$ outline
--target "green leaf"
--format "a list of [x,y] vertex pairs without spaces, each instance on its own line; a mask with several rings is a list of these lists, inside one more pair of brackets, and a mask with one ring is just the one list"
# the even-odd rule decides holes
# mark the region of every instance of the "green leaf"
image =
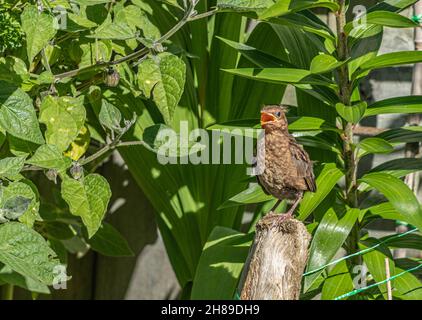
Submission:
[[404,182],[398,178],[388,174],[379,172],[367,173],[357,181],[364,182],[378,190],[381,193],[387,198],[395,209],[406,219],[402,219],[422,230],[422,212],[417,199],[414,194]]
[[257,11],[261,11],[265,9],[274,4],[274,0],[217,0],[217,7],[222,9],[231,10],[238,12]]
[[260,14],[259,19],[268,19],[272,17],[276,17],[290,13],[318,7],[324,7],[330,9],[331,11],[335,11],[339,9],[339,6],[337,2],[332,0],[315,0],[311,1],[307,0],[278,0],[275,4]]
[[383,202],[383,203],[376,205],[370,207],[366,209],[365,210],[375,216],[379,216],[384,219],[395,220],[405,221],[406,217],[398,212],[393,206],[390,202]]
[[[314,270],[330,262],[341,247],[349,234],[359,215],[359,209],[349,209],[340,219],[331,207],[325,214],[318,226],[311,243],[308,262],[306,272]],[[306,292],[310,288],[313,283],[324,270],[321,270],[306,276],[304,283],[304,291]]]
[[337,68],[343,64],[344,64],[344,62],[340,62],[334,57],[330,55],[326,54],[320,54],[316,56],[315,56],[311,62],[310,68],[310,72],[314,74],[320,74],[328,72]]
[[343,172],[339,169],[338,169],[334,163],[328,163],[323,165],[321,170],[319,174],[316,179],[317,190],[315,193],[307,192],[304,196],[299,206],[298,210],[299,214],[298,219],[303,221],[311,214],[324,199],[334,187],[338,181],[343,175]]
[[283,66],[292,67],[294,66],[290,63],[282,60],[274,56],[246,44],[241,43],[222,38],[217,36],[218,40],[219,39],[229,46],[235,49],[246,58],[257,66],[261,68],[274,67],[281,67]]
[[412,158],[400,158],[398,159],[394,159],[383,163],[371,169],[369,172],[382,172],[394,176],[398,178],[402,177],[410,173],[420,171],[422,170],[422,159]]
[[7,157],[0,160],[0,177],[10,177],[18,175],[22,169],[24,165],[25,161],[25,157]]
[[96,29],[93,35],[85,36],[88,38],[104,39],[115,40],[126,40],[130,39],[135,38],[135,34],[132,28],[128,24],[121,22],[115,23],[117,22],[111,22],[111,20],[107,20]]
[[345,31],[347,34],[352,30],[354,24],[370,24],[396,28],[414,28],[419,26],[419,24],[408,18],[397,13],[388,11],[384,11],[378,10],[380,11],[371,12],[367,13],[357,20],[348,23],[345,27]]
[[40,115],[39,117],[39,121],[47,125],[47,129],[45,135],[48,144],[55,145],[61,151],[65,151],[71,142],[75,140],[85,121],[86,113],[83,103],[83,96],[76,98],[66,96],[57,98],[50,96],[46,96],[42,102]]
[[33,183],[28,180],[23,180],[19,181],[15,181],[11,183],[6,187],[2,187],[2,196],[0,202],[0,207],[19,218],[19,221],[31,227],[34,224],[35,220],[40,219],[38,211],[39,209],[39,201],[36,188]]
[[76,32],[83,31],[87,29],[91,29],[97,27],[97,24],[83,16],[69,12],[67,14],[67,18],[66,31],[72,32]]
[[288,84],[311,84],[330,85],[329,82],[321,78],[317,75],[312,75],[310,71],[301,69],[281,68],[266,68],[262,69],[250,68],[242,68],[238,69],[224,69],[223,71],[239,76],[260,81],[264,81],[273,83]]
[[12,135],[23,140],[41,144],[44,142],[38,123],[34,107],[33,108],[32,100],[22,89],[10,86],[9,84],[0,81],[0,126]]
[[364,117],[372,116],[382,114],[400,114],[404,113],[408,114],[413,113],[422,113],[422,96],[406,96],[404,97],[396,97],[378,101],[368,106],[368,108],[366,109]]
[[353,74],[354,78],[358,77],[366,72],[366,71],[394,66],[422,62],[422,51],[402,51],[400,52],[396,52],[383,54],[373,58],[366,62],[361,65],[358,71]]
[[186,74],[186,68],[185,63],[181,59],[174,55],[169,53],[161,53],[157,55],[149,57],[141,62],[138,66],[138,84],[140,88],[148,98],[152,97],[153,100],[162,114],[166,124],[171,124],[175,110],[183,92]]
[[374,137],[368,137],[370,138],[366,138],[359,142],[360,143],[356,146],[358,147],[363,150],[364,150],[364,153],[360,155],[361,157],[364,155],[371,153],[376,153],[374,154],[383,153],[391,153],[394,149],[392,145],[390,143],[383,139]]
[[[385,246],[381,245],[377,250],[373,250],[363,255],[363,259],[375,281],[378,282],[382,281],[386,279],[385,260],[387,257],[390,267],[390,276],[396,275],[404,271],[395,265],[390,253]],[[392,286],[395,290],[392,290],[393,297],[406,300],[418,300],[422,299],[422,283],[413,275],[409,273],[405,273],[391,281]],[[359,244],[359,249],[365,249],[369,246],[379,243],[379,240],[371,238],[363,241]],[[387,292],[386,284],[379,284],[380,291],[382,292],[385,299],[387,298],[386,290]]]
[[2,281],[24,289],[33,292],[47,294],[51,293],[48,286],[40,282],[29,277],[26,277],[14,271],[9,267],[5,265],[0,270],[0,281]]
[[103,223],[96,233],[92,238],[87,241],[93,250],[98,252],[105,256],[120,257],[125,257],[134,255],[126,240],[112,225],[107,223]]
[[418,126],[407,126],[409,127],[396,128],[384,131],[375,137],[383,139],[391,143],[398,143],[417,142],[422,141],[422,127]]
[[335,106],[337,113],[345,120],[354,124],[358,123],[365,113],[367,106],[366,102],[362,102],[351,106],[345,106],[345,105],[341,103],[337,103]]
[[113,131],[120,132],[121,130],[120,124],[121,120],[121,114],[120,110],[106,100],[104,99],[103,98],[100,111],[98,117],[101,124],[105,127]]
[[382,242],[387,242],[388,247],[393,248],[406,248],[418,250],[422,250],[422,237],[420,234],[410,233],[412,234],[407,234],[398,238],[396,234],[395,234],[378,239]]
[[39,13],[37,7],[33,5],[30,5],[25,7],[21,15],[22,29],[25,33],[26,37],[28,59],[31,64],[34,58],[48,43],[52,39],[56,33],[56,29],[54,27],[54,20],[52,16],[46,13]]
[[324,282],[322,290],[321,300],[333,300],[337,297],[349,292],[353,290],[354,286],[351,275],[349,272],[347,265],[347,262],[343,260],[337,263],[334,267],[329,273],[328,276]]
[[26,162],[33,165],[43,168],[50,169],[54,169],[58,171],[63,171],[70,167],[72,163],[71,159],[63,156],[63,153],[59,150],[57,146],[53,145],[46,144],[40,146],[36,151],[34,155],[28,160]]
[[296,139],[299,143],[300,144],[304,146],[311,147],[319,149],[326,150],[339,154],[341,154],[341,152],[339,148],[333,143],[321,137],[317,136],[300,136],[296,137]]
[[48,245],[42,236],[22,223],[14,222],[10,222],[0,225],[0,261],[7,265],[15,271],[23,275],[34,279],[44,284],[49,285],[53,284],[55,273],[55,268],[60,265],[55,253]]
[[219,206],[219,210],[230,207],[242,205],[246,204],[259,203],[267,201],[274,198],[270,195],[266,194],[259,184],[255,183],[257,184],[252,184],[249,188],[237,194],[229,199]]
[[89,238],[91,238],[97,231],[100,228],[102,220],[106,212],[111,195],[110,186],[105,178],[98,174],[90,174],[78,180],[76,180],[64,175],[61,187],[61,193],[63,198],[67,203],[72,214],[81,217],[84,224],[87,228]]
[[14,220],[17,219],[25,213],[29,207],[30,203],[31,203],[32,199],[26,198],[19,195],[12,198],[7,199],[6,201],[2,201],[2,205],[0,209],[0,222],[6,222],[10,220]]
[[0,57],[0,81],[5,81],[19,86],[22,82],[29,80],[29,73],[24,62],[20,59],[12,56],[6,57]]
[[204,246],[198,265],[193,282],[193,286],[191,295],[191,299],[232,299],[234,295],[238,281],[249,251],[252,240],[253,234],[246,235],[228,228],[218,226],[213,229]]

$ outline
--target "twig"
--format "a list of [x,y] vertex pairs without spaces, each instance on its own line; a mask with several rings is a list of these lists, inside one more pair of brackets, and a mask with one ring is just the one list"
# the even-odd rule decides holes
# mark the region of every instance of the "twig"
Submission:
[[389,259],[387,256],[385,259],[385,266],[387,283],[387,294],[388,300],[392,300],[392,291],[390,278],[391,276],[390,272]]

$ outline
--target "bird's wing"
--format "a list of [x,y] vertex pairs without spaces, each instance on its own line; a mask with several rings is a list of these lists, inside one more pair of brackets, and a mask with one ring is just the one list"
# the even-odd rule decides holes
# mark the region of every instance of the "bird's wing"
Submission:
[[298,144],[293,136],[290,136],[290,150],[292,157],[292,159],[296,166],[298,176],[303,178],[307,186],[309,191],[314,192],[316,191],[315,178],[313,171],[312,163],[306,151]]

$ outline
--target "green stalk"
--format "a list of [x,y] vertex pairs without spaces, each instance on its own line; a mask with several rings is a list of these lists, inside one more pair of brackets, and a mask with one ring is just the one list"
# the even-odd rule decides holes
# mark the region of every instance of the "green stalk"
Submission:
[[[353,124],[344,120],[343,123],[343,153],[345,172],[345,196],[348,207],[358,208],[357,179],[357,162],[354,143],[353,142]],[[346,23],[346,13],[345,0],[338,0],[339,8],[338,12],[336,12],[336,22],[338,42],[337,47],[338,57],[339,61],[345,61],[349,56],[349,51],[347,43],[347,37],[344,31],[344,27]],[[339,96],[342,103],[347,106],[350,105],[350,102],[352,90],[352,85],[349,79],[348,66],[345,64],[339,68]],[[359,225],[357,222],[352,229],[348,239],[346,243],[347,245],[348,254],[352,254],[358,251],[359,231]],[[361,264],[361,258],[357,255],[354,259],[353,264]]]
[[6,284],[2,286],[1,291],[1,300],[13,300],[14,292],[14,286],[11,284]]

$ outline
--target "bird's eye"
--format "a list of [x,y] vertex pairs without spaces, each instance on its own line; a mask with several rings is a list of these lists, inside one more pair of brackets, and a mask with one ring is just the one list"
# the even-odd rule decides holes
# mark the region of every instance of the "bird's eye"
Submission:
[[276,117],[280,117],[281,116],[281,112],[279,111],[275,113]]

